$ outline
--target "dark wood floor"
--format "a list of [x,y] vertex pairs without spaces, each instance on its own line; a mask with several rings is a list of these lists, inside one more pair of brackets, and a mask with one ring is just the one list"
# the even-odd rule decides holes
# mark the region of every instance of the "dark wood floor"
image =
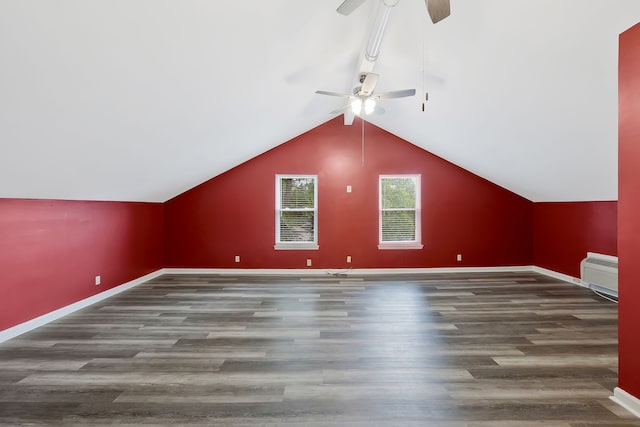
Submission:
[[582,288],[537,275],[504,273],[477,275],[429,275],[394,277],[272,277],[164,276],[0,345],[0,422],[4,425],[36,424],[57,425],[229,425],[402,426],[638,426],[640,421],[607,399],[617,384],[617,306]]

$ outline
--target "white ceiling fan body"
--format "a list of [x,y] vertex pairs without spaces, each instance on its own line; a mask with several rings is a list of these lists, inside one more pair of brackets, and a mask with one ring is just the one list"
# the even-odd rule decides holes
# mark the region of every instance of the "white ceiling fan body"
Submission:
[[[358,79],[361,85],[354,88],[353,94],[347,94],[325,91],[315,91],[319,94],[344,98],[350,100],[347,104],[331,112],[333,114],[345,113],[345,124],[350,125],[353,121],[353,116],[348,113],[352,110],[355,115],[360,115],[364,108],[364,113],[369,114],[373,112],[380,113],[385,111],[377,105],[378,101],[386,99],[407,97],[415,95],[416,89],[406,89],[373,95],[379,75],[372,72],[379,53],[380,47],[391,9],[397,5],[400,0],[380,0],[377,11],[374,16],[372,28],[359,71]],[[424,0],[432,22],[436,23],[450,15],[450,0]],[[337,9],[337,12],[343,15],[349,15],[363,4],[367,0],[344,0]]]
[[375,113],[380,114],[384,113],[384,109],[378,106],[377,102],[381,100],[414,96],[417,90],[413,89],[408,89],[386,92],[378,94],[373,93],[377,84],[379,76],[373,73],[363,73],[360,77],[361,86],[356,87],[353,94],[345,94],[327,91],[315,91],[318,94],[343,98],[350,100],[347,104],[331,112],[331,114],[338,114],[343,113],[351,109],[356,115],[360,115],[363,110],[365,114]]

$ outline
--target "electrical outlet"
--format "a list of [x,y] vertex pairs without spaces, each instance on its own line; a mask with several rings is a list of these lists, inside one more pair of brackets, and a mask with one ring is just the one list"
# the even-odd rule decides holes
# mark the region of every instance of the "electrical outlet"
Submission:
[[462,261],[462,254],[457,254],[457,257],[456,258],[458,262]]
[[235,262],[238,263],[240,262],[240,257],[241,256],[237,255],[235,257]]
[[96,286],[101,284],[101,277],[102,276],[98,275],[96,276],[95,277],[95,284]]
[[313,266],[312,265],[312,261],[311,259],[307,259],[306,264],[309,267]]
[[350,255],[347,255],[346,257],[346,261],[347,263],[351,263],[351,259],[352,260]]
[[351,185],[347,185],[346,189],[347,193],[351,193],[352,191],[352,187]]

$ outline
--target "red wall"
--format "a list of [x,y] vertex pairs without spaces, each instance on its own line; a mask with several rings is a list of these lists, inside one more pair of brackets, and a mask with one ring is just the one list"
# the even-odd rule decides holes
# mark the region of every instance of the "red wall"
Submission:
[[[10,199],[0,199],[0,270],[3,276],[0,285],[0,331],[162,268],[163,258],[163,204]],[[95,275],[101,275],[102,285],[95,286]]]
[[619,207],[618,215],[619,281],[619,386],[640,399],[640,340],[637,335],[640,328],[640,227],[640,142],[640,23],[620,36],[619,79]]
[[593,252],[617,256],[617,201],[598,201],[596,202],[546,202],[534,204],[533,229],[533,264],[537,266],[576,277],[580,277],[580,261],[585,257],[587,252]]
[[[306,268],[306,258],[312,258],[314,268],[364,268],[531,265],[532,259],[532,223],[533,203],[425,151],[387,132],[367,123],[365,134],[365,164],[361,164],[361,122],[356,121],[353,126],[344,126],[338,117],[178,196],[165,204],[165,267],[253,268]],[[378,250],[378,174],[422,173],[422,227],[424,248],[420,250]],[[318,243],[321,249],[313,251],[274,251],[275,230],[275,176],[279,174],[318,174]],[[463,262],[456,262],[456,253],[463,254]],[[346,255],[352,255],[352,264],[346,264]],[[346,185],[352,185],[353,193],[346,193]],[[242,256],[239,264],[234,262],[234,255]]]

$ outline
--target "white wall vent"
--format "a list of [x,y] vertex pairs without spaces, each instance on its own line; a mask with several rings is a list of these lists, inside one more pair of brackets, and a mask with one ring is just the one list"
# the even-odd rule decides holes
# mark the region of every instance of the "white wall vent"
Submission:
[[618,258],[614,256],[600,254],[588,252],[586,258],[582,260],[580,265],[581,279],[585,284],[594,289],[618,297]]

